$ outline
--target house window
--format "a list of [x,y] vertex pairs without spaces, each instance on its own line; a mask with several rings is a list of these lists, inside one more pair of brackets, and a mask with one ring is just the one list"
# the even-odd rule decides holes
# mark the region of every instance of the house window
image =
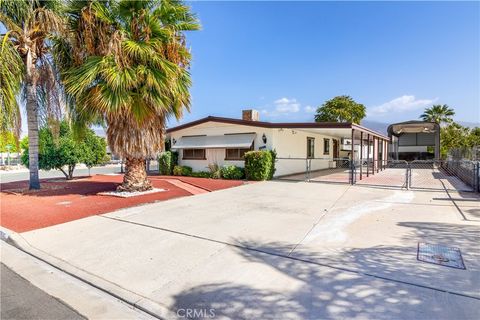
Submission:
[[226,152],[225,160],[244,160],[244,154],[249,151],[251,151],[251,148],[228,148],[227,147]]
[[315,140],[314,138],[308,137],[307,138],[307,158],[314,158]]
[[330,139],[328,139],[324,138],[324,149],[323,151],[324,155],[328,155],[330,152]]
[[183,152],[183,159],[188,160],[202,160],[206,159],[205,154],[205,149],[184,149]]

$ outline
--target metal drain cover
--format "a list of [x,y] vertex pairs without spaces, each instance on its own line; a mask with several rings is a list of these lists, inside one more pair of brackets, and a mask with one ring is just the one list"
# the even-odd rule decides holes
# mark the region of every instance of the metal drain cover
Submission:
[[461,252],[458,248],[424,243],[418,243],[417,259],[420,261],[460,269],[466,269],[462,257]]

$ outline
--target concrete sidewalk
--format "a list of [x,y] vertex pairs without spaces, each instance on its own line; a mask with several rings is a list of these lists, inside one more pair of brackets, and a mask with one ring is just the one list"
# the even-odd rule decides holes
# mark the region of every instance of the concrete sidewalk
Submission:
[[[309,183],[265,182],[132,208],[21,234],[17,239],[19,244],[80,276],[84,277],[165,318],[199,318],[214,315],[218,318],[309,319],[327,318],[426,319],[473,319],[480,315],[479,273],[480,269],[478,251],[480,223],[474,219],[466,220],[444,192],[419,192]],[[416,260],[416,247],[418,242],[440,243],[461,248],[467,271],[423,263]],[[478,199],[462,202],[462,210],[474,217],[480,205]]]

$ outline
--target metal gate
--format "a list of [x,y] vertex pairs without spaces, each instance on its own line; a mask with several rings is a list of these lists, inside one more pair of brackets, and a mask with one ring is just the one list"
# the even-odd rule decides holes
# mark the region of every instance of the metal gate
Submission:
[[355,167],[356,184],[361,185],[402,188],[408,188],[409,168],[408,162],[403,160],[382,160],[376,162],[364,160],[358,163]]
[[276,159],[276,179],[295,181],[321,182],[340,183],[354,184],[354,177],[352,174],[352,164],[350,160],[346,158],[280,158],[282,157]]
[[461,160],[456,161],[450,160],[418,160],[409,162],[402,160],[383,160],[373,161],[369,159],[356,160],[353,164],[349,159],[343,158],[277,158],[276,167],[278,179],[298,181],[343,183],[409,189],[472,191],[480,192],[480,162]]

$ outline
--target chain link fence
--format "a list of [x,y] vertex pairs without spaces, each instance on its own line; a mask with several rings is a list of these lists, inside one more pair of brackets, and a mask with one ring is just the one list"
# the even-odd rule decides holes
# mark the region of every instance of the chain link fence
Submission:
[[340,183],[411,189],[449,190],[464,191],[475,191],[480,192],[480,161],[462,160],[417,160],[410,162],[402,160],[381,160],[363,159],[352,162],[346,158],[277,158],[276,167],[277,179],[296,181]]
[[480,146],[475,146],[473,147],[468,147],[456,148],[449,150],[447,158],[449,160],[465,160],[480,161]]
[[359,162],[363,165],[355,167],[357,179],[356,180],[356,184],[363,185],[367,185],[402,188],[408,188],[408,173],[409,165],[407,161],[401,160],[381,160],[374,163],[372,160],[368,161],[365,159]]
[[445,189],[449,190],[466,191],[478,191],[478,183],[479,179],[478,174],[478,162],[465,160],[415,160],[410,163],[410,173],[409,177],[410,183],[410,188],[419,189],[426,189],[441,190]]
[[282,157],[276,159],[276,175],[277,179],[296,181],[323,182],[340,183],[352,183],[352,166],[351,161],[347,158],[280,158]]

